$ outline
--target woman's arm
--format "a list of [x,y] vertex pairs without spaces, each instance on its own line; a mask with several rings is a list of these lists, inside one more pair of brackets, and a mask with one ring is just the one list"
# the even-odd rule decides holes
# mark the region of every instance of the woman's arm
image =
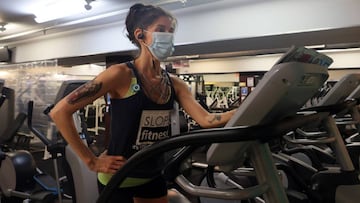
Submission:
[[207,128],[220,127],[225,125],[233,115],[236,109],[222,113],[210,113],[203,108],[196,100],[189,90],[188,85],[184,81],[177,77],[173,76],[172,75],[172,79],[176,93],[178,101],[181,107],[203,128]]
[[95,78],[75,90],[58,102],[49,114],[56,125],[61,134],[67,142],[74,150],[75,152],[88,167],[92,170],[98,172],[113,173],[124,164],[125,159],[120,156],[108,156],[104,153],[98,157],[95,156],[86,145],[84,145],[77,131],[72,117],[73,113],[94,101],[108,92],[116,92],[113,89],[121,86],[115,80],[116,77],[124,77],[122,81],[126,81],[124,71],[120,71],[125,69],[120,67],[117,68],[109,68],[101,73]]

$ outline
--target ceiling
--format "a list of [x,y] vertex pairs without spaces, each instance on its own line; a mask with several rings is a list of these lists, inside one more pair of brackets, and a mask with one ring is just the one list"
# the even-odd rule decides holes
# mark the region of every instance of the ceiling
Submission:
[[[35,16],[32,12],[33,8],[43,2],[58,2],[66,0],[0,0],[0,46],[19,42],[48,33],[59,33],[71,30],[78,29],[116,22],[125,17],[130,6],[137,2],[158,5],[166,9],[172,10],[188,8],[204,4],[208,4],[216,2],[227,1],[225,0],[80,0],[84,6],[87,1],[91,1],[92,10],[87,10],[84,8],[82,12],[69,17],[62,18],[42,23],[38,23],[34,20]],[[360,47],[360,27],[345,28],[287,34],[274,35],[239,39],[232,39],[220,41],[201,43],[195,43],[188,45],[181,45],[177,46],[174,55],[175,60],[185,55],[199,55],[200,58],[225,57],[243,55],[253,55],[282,52],[291,45],[298,44],[314,45],[315,44],[324,44],[329,47],[338,48]],[[95,56],[85,56],[62,59],[65,64],[82,64],[84,61],[91,62],[103,61],[104,55],[97,55]],[[237,0],[243,3],[252,4],[269,0]],[[4,24],[5,30],[1,32],[1,24]]]
[[[82,1],[84,7],[81,11],[70,17],[66,17],[42,23],[37,23],[33,12],[39,5],[53,2],[66,1],[64,0],[0,0],[0,29],[3,23],[6,30],[2,31],[0,30],[0,44],[8,44],[13,42],[30,38],[45,33],[55,33],[78,28],[82,28],[102,24],[116,22],[123,16],[125,16],[130,6],[137,2],[141,3],[158,5],[170,10],[174,10],[178,8],[182,8],[191,7],[196,5],[214,2],[215,0],[144,0],[140,1],[132,0],[69,0],[72,1]],[[91,1],[91,9],[86,11],[85,7],[87,1]],[[83,22],[79,21],[81,18]]]

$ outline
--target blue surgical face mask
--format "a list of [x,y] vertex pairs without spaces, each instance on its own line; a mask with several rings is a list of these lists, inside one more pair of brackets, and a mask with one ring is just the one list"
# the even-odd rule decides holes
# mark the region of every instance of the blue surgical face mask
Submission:
[[154,57],[161,61],[166,59],[167,57],[171,56],[174,51],[174,42],[173,44],[174,35],[173,33],[163,32],[152,32],[152,42],[151,44],[147,46]]

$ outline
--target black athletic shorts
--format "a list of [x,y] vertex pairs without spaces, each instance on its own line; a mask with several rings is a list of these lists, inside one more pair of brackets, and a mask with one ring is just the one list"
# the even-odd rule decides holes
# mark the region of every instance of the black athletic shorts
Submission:
[[[110,198],[110,199],[109,203],[119,203],[117,202],[126,203],[132,203],[133,201],[133,197],[148,198],[158,198],[167,195],[167,185],[165,180],[160,176],[156,178],[145,184],[133,187],[129,187],[121,188],[119,187],[114,190]],[[106,187],[103,185],[98,181],[99,192],[100,192]]]

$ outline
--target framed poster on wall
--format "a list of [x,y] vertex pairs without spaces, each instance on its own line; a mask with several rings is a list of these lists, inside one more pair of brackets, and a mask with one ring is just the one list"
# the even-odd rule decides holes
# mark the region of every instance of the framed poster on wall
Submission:
[[247,77],[247,86],[250,87],[254,87],[255,86],[254,81],[254,77]]

